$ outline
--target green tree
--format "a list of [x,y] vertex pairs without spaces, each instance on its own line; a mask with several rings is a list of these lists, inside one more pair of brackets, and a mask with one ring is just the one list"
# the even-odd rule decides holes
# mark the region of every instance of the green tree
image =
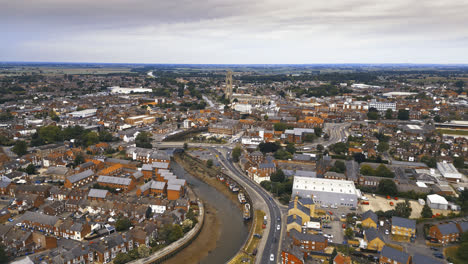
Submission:
[[343,161],[339,160],[337,160],[334,165],[331,169],[331,171],[338,172],[336,173],[341,173],[345,172],[346,168],[345,163]]
[[234,162],[239,162],[239,161],[241,154],[241,148],[238,146],[236,146],[233,150],[231,156],[232,154],[232,158]]
[[188,143],[185,142],[183,145],[183,149],[186,150],[188,149]]
[[317,145],[317,150],[320,151],[320,152],[324,150],[324,146],[320,144]]
[[128,254],[124,253],[118,253],[114,259],[113,262],[115,264],[124,264],[129,262],[133,260]]
[[138,248],[138,253],[140,258],[144,258],[148,257],[150,253],[150,249],[145,245],[140,245]]
[[380,177],[393,178],[395,176],[393,172],[386,166],[382,164],[380,164],[375,171],[375,175]]
[[119,218],[116,222],[116,224],[115,226],[117,231],[125,231],[129,229],[132,225],[129,219],[124,217],[123,218]]
[[26,154],[27,152],[27,145],[25,141],[17,140],[11,150],[13,152],[19,156],[22,156]]
[[406,198],[405,202],[401,202],[396,204],[395,211],[395,215],[400,217],[407,218],[411,215],[412,209],[410,204],[408,200]]
[[314,127],[314,133],[317,137],[321,137],[323,130],[321,127]]
[[433,212],[431,208],[426,204],[423,207],[423,208],[421,212],[421,217],[424,218],[431,218],[433,216]]
[[29,175],[34,174],[35,174],[36,170],[36,168],[33,164],[29,164],[26,168],[25,172],[29,174]]
[[434,116],[434,120],[435,122],[440,123],[441,121],[441,117],[439,115],[435,115],[437,116]]
[[336,247],[334,247],[332,254],[329,261],[329,264],[333,264],[335,263],[334,260],[338,253]]
[[275,152],[280,149],[280,147],[279,143],[275,142],[267,142],[265,143],[263,142],[259,144],[259,149],[262,153],[266,154],[265,153]]
[[210,168],[213,166],[213,160],[209,159],[208,159],[206,163],[207,167]]
[[135,139],[136,147],[147,148],[152,148],[152,144],[151,143],[152,139],[151,138],[151,134],[148,132],[143,131],[143,132],[138,133],[138,134]]
[[111,142],[113,139],[113,137],[111,133],[106,130],[105,130],[99,133],[99,140],[103,142]]
[[274,157],[277,159],[281,160],[285,160],[292,159],[293,157],[293,155],[289,152],[283,149],[279,149],[279,150],[275,152]]
[[401,120],[409,120],[409,110],[401,109],[399,109],[398,112],[398,119]]
[[286,151],[287,151],[292,154],[294,154],[296,152],[296,148],[294,143],[288,143],[286,147]]
[[9,258],[5,251],[4,245],[0,245],[0,264],[9,263]]
[[287,128],[288,127],[287,124],[283,123],[275,123],[274,126],[274,130],[277,131],[285,131]]
[[377,189],[379,193],[386,195],[390,195],[393,196],[397,194],[398,192],[397,186],[396,185],[394,181],[390,179],[384,179],[380,181]]
[[387,109],[385,113],[385,118],[388,119],[392,119],[393,117],[393,113],[392,109]]
[[85,162],[85,160],[84,156],[80,153],[78,154],[77,154],[74,160],[73,164],[75,167]]
[[362,165],[360,169],[360,172],[362,175],[369,176],[375,175],[375,171],[370,165],[364,164],[366,165]]
[[315,134],[306,134],[304,138],[304,142],[306,142],[310,143],[314,141],[317,137]]
[[273,182],[283,182],[285,180],[285,176],[284,172],[280,169],[277,169],[275,172],[270,175],[270,180]]
[[461,157],[457,157],[453,158],[453,164],[456,168],[463,169],[464,167],[464,158],[462,155]]
[[371,120],[378,120],[380,116],[378,111],[377,109],[372,107],[368,110],[367,117]]
[[348,148],[346,144],[342,142],[338,142],[330,146],[332,151],[335,153],[340,154],[345,154],[347,152]]
[[365,155],[362,153],[355,153],[353,156],[354,160],[359,163],[361,163],[365,161],[366,159]]
[[179,225],[173,225],[170,232],[168,236],[168,239],[169,243],[176,241],[182,237],[183,237],[183,231],[181,226]]
[[382,153],[386,152],[386,150],[387,152],[389,148],[389,144],[386,142],[380,142],[377,147],[377,150]]
[[98,143],[99,141],[99,136],[96,132],[92,131],[90,131],[86,133],[82,136],[82,141],[85,146],[90,146]]
[[433,168],[437,167],[436,166],[436,162],[437,162],[435,158],[434,157],[426,156],[426,155],[421,158],[421,162],[425,163],[428,167]]
[[348,227],[345,229],[345,235],[348,239],[352,239],[354,236],[354,232],[352,228]]

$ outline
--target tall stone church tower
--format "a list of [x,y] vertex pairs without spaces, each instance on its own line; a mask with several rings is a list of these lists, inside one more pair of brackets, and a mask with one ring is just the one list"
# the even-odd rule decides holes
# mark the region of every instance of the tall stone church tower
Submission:
[[225,95],[226,99],[232,100],[232,91],[233,87],[232,82],[233,84],[232,75],[232,71],[230,70],[228,70],[226,74],[226,78]]

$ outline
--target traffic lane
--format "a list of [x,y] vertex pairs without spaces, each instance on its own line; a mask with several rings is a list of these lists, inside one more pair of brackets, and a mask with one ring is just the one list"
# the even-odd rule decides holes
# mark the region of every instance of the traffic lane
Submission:
[[[215,150],[221,159],[224,165],[235,174],[241,175],[238,178],[243,182],[247,184],[253,188],[260,195],[262,199],[264,199],[269,209],[270,213],[270,224],[269,233],[267,237],[261,263],[268,263],[270,259],[270,255],[273,254],[277,257],[274,258],[277,259],[278,255],[278,245],[274,246],[274,240],[275,232],[276,228],[272,219],[276,219],[276,218],[279,213],[279,207],[273,205],[273,201],[269,199],[268,195],[266,194],[264,190],[254,183],[248,181],[250,180],[245,178],[242,174],[231,162],[227,161],[225,157],[219,151]],[[267,247],[270,250],[265,250]],[[253,185],[250,184],[253,183]]]

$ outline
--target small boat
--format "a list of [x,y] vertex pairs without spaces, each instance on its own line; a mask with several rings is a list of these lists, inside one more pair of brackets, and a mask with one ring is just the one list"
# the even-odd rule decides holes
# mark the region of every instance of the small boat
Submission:
[[241,191],[238,195],[238,199],[241,204],[244,204],[246,201],[245,196]]
[[250,209],[250,205],[249,203],[245,203],[244,205],[243,216],[244,220],[249,220],[251,216]]

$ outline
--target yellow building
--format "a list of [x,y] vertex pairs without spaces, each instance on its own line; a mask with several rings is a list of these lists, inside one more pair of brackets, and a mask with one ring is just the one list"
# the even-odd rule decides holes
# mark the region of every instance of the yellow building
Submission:
[[300,199],[296,196],[293,201],[289,203],[288,211],[287,226],[287,231],[294,229],[298,231],[298,232],[302,232],[302,227],[306,222],[310,222],[311,218],[315,216],[315,205],[312,199],[308,198],[304,198]]
[[378,217],[373,211],[369,210],[364,213],[363,213],[361,217],[362,221],[362,227],[365,228],[377,228],[378,218]]
[[398,217],[394,216],[393,218],[392,216],[392,234],[393,236],[397,236],[408,240],[413,237],[415,237],[416,229],[416,221],[405,218]]
[[369,228],[364,231],[364,238],[367,242],[367,249],[372,250],[381,251],[382,249],[385,245],[385,243],[382,236],[381,236],[375,228]]

